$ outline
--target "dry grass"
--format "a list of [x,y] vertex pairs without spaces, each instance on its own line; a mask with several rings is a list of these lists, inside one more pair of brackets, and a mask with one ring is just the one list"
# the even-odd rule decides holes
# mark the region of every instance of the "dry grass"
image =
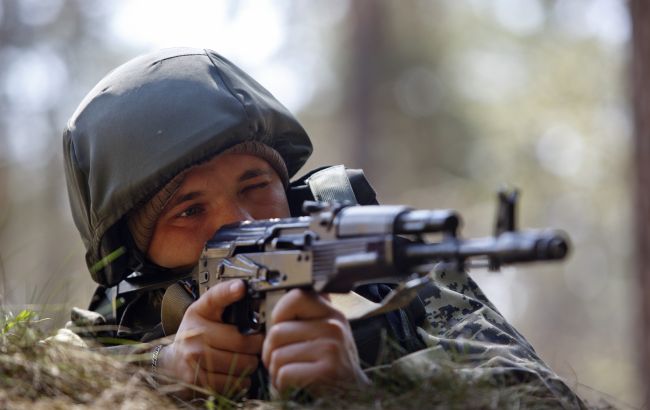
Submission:
[[111,408],[115,409],[176,408],[170,399],[151,388],[152,379],[148,373],[108,356],[68,344],[55,342],[47,343],[42,341],[43,335],[38,329],[34,315],[28,312],[22,312],[16,317],[5,313],[0,345],[0,408],[15,409],[62,409]]
[[[377,369],[373,372],[374,388],[332,391],[321,400],[284,400],[273,402],[250,401],[243,403],[236,403],[222,397],[212,397],[188,402],[174,399],[159,388],[149,372],[113,357],[68,344],[56,342],[43,342],[43,335],[39,332],[36,318],[30,313],[24,312],[16,316],[4,314],[0,320],[0,408],[5,409],[135,409],[219,409],[240,408],[266,410],[282,408],[287,409],[307,408],[312,409],[405,409],[560,409],[558,402],[544,396],[542,389],[532,385],[498,386],[489,381],[472,381],[459,377],[457,368],[443,367],[425,379],[417,378],[391,367]],[[597,408],[613,408],[605,404]]]

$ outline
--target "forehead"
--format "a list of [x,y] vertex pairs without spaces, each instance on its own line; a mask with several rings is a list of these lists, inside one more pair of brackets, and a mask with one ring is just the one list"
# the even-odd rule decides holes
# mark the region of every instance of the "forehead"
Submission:
[[216,156],[206,162],[191,168],[184,173],[184,184],[199,179],[210,178],[211,180],[218,179],[224,182],[230,181],[235,182],[253,177],[262,174],[270,174],[275,173],[267,161],[259,157],[246,154],[234,154],[230,153]]

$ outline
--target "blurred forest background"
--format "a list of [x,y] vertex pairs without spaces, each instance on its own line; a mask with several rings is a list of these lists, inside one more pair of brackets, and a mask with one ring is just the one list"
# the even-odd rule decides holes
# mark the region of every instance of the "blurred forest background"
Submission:
[[625,0],[439,0],[200,1],[0,0],[0,302],[6,309],[37,308],[53,327],[63,325],[71,305],[86,306],[94,287],[83,261],[84,250],[70,215],[62,167],[61,131],[81,99],[107,71],[139,54],[161,47],[185,45],[214,49],[241,66],[295,112],[315,142],[315,154],[302,172],[319,165],[343,163],[364,169],[385,203],[403,203],[422,208],[455,208],[465,217],[464,235],[490,235],[495,211],[495,192],[503,183],[523,189],[519,220],[522,227],[552,226],[564,229],[572,236],[574,251],[567,263],[506,269],[499,274],[476,270],[473,276],[506,317],[527,337],[544,360],[586,398],[603,397],[620,407],[641,407],[643,402],[638,364],[638,298],[633,256],[631,173],[632,121],[629,99],[628,70],[631,28]]

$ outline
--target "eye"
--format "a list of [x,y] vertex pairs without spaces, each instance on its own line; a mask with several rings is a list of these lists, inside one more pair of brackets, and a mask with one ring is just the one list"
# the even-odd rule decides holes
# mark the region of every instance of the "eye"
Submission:
[[202,207],[197,205],[194,205],[189,207],[179,214],[176,216],[184,218],[191,217],[201,214],[203,212],[203,208]]
[[245,193],[258,189],[262,189],[268,187],[270,184],[270,182],[266,181],[254,184],[244,187],[241,191],[241,193]]

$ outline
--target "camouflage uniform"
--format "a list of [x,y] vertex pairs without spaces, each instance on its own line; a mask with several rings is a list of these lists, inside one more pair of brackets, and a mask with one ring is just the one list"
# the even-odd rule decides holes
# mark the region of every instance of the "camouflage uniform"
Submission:
[[418,334],[426,344],[427,348],[405,357],[397,364],[422,375],[430,374],[438,362],[445,360],[462,365],[468,377],[488,379],[506,385],[521,383],[529,383],[536,386],[555,400],[559,408],[585,408],[584,404],[558,376],[538,357],[533,348],[521,334],[509,324],[466,272],[443,269],[435,273],[435,280],[424,301],[427,319],[418,328]]

